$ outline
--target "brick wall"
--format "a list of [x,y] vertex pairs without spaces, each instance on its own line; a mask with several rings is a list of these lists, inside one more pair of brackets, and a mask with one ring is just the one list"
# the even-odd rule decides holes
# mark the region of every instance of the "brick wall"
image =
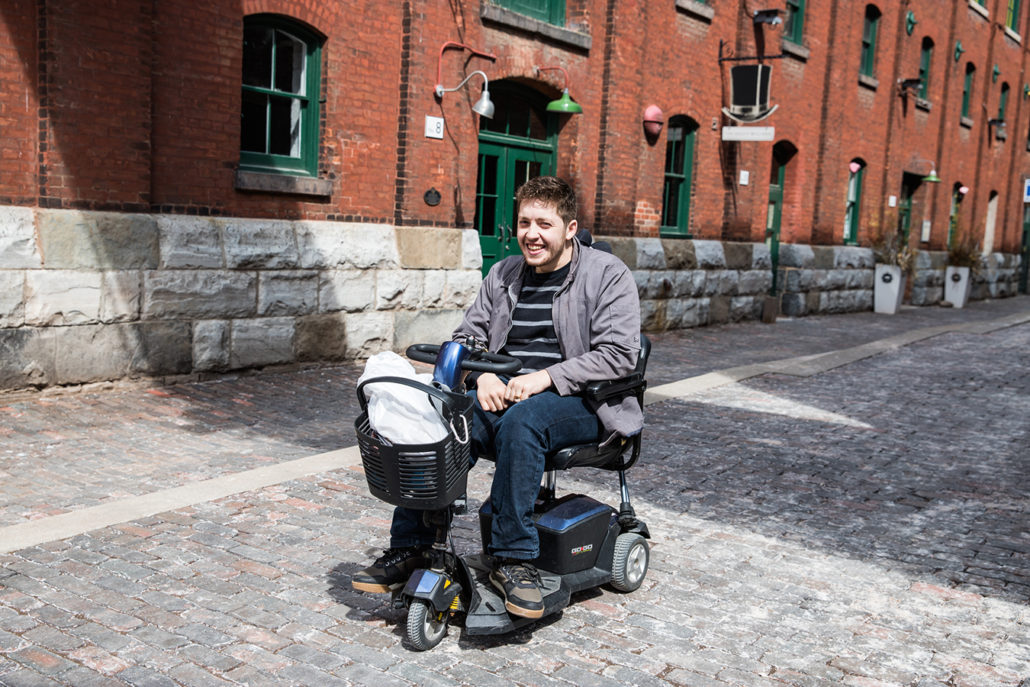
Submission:
[[36,198],[37,146],[39,107],[35,76],[37,69],[37,44],[35,32],[37,17],[34,3],[28,0],[12,0],[4,3],[0,13],[0,95],[0,129],[3,133],[0,137],[0,202],[27,205],[33,204]]
[[[781,107],[761,124],[775,127],[775,141],[798,150],[788,164],[781,238],[785,243],[839,244],[850,160],[859,158],[867,164],[860,217],[862,243],[897,222],[889,199],[900,195],[903,173],[925,175],[934,164],[945,182],[920,186],[912,198],[914,227],[931,220],[929,242],[912,241],[925,249],[944,249],[952,186],[971,187],[959,210],[965,226],[982,233],[990,194],[1001,197],[996,247],[1014,253],[1022,232],[1018,181],[1030,171],[1024,140],[1030,118],[1022,93],[1025,68],[1022,38],[997,26],[1007,6],[995,0],[984,11],[966,0],[883,0],[874,78],[858,78],[864,6],[842,1],[807,5],[802,46],[784,42],[781,26],[753,25],[750,13],[769,4],[579,0],[567,3],[567,26],[560,30],[527,20],[499,21],[489,2],[454,5],[415,0],[385,5],[367,1],[258,0],[206,3],[118,0],[100,7],[85,1],[11,0],[3,7],[0,116],[8,132],[1,147],[0,198],[14,204],[214,215],[356,220],[431,226],[470,226],[474,216],[478,120],[469,108],[481,88],[479,80],[439,101],[433,93],[439,63],[448,86],[480,68],[493,80],[516,79],[556,98],[562,85],[560,72],[536,73],[537,65],[563,66],[583,114],[560,121],[558,171],[576,181],[585,225],[612,235],[658,235],[666,139],[646,140],[641,127],[642,111],[650,103],[697,122],[690,230],[695,237],[763,240],[773,144],[722,142],[720,128],[734,123],[720,112],[728,99],[730,62],[718,58],[768,55],[773,71],[771,101]],[[242,17],[257,13],[289,15],[324,36],[320,174],[332,187],[327,198],[237,189],[233,178],[238,163]],[[935,43],[929,97],[921,104],[899,94],[896,80],[917,75],[923,39]],[[996,114],[1002,84],[1010,86],[1006,142],[988,136],[987,120]],[[968,62],[976,64],[973,117],[959,118],[963,74]],[[442,141],[422,136],[425,115],[444,116],[447,134]],[[497,56],[490,61],[460,50],[439,51],[445,41],[458,41]],[[432,187],[441,192],[442,203],[429,207],[422,195]],[[908,11],[918,20],[910,36],[904,23]],[[953,59],[957,41],[966,52]]]

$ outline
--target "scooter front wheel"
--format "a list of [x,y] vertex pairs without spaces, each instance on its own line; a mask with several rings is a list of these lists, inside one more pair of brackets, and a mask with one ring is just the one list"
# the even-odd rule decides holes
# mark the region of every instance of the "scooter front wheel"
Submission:
[[446,633],[449,614],[448,612],[437,612],[429,602],[423,599],[414,599],[410,604],[407,617],[407,637],[413,648],[419,651],[423,651],[431,649],[438,645]]
[[631,592],[640,587],[647,572],[649,560],[649,547],[644,537],[635,533],[623,533],[617,537],[614,549],[611,585],[617,590],[623,592]]

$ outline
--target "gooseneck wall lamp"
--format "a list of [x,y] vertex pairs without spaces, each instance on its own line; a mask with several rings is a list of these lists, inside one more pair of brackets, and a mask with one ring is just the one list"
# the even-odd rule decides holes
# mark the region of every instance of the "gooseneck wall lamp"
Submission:
[[477,50],[465,44],[449,41],[441,46],[438,59],[437,81],[434,90],[436,97],[441,99],[445,93],[457,91],[461,88],[474,76],[478,74],[483,77],[484,81],[483,91],[480,97],[472,107],[473,111],[487,118],[493,118],[495,107],[490,98],[488,89],[489,79],[483,71],[477,70],[469,74],[456,86],[452,88],[445,88],[442,83],[442,60],[444,51],[451,48],[457,48],[468,50],[477,56],[492,60],[496,60],[496,55]]
[[929,174],[921,178],[922,182],[937,183],[941,182],[941,178],[937,175],[936,165],[933,161],[924,159],[914,160],[915,163],[924,162],[929,163],[931,167]]
[[537,74],[543,71],[555,70],[563,72],[564,78],[563,94],[559,99],[551,101],[546,107],[546,111],[570,114],[579,114],[583,112],[582,107],[571,99],[568,86],[569,80],[567,71],[562,66],[537,66],[536,69]]
[[466,76],[455,88],[444,88],[441,84],[437,84],[435,88],[435,93],[438,98],[442,98],[445,93],[457,91],[469,81],[473,76],[478,75],[482,76],[484,80],[484,84],[482,93],[480,97],[472,107],[473,111],[487,118],[492,118],[495,111],[495,107],[489,96],[488,83],[488,78],[484,72],[477,70]]

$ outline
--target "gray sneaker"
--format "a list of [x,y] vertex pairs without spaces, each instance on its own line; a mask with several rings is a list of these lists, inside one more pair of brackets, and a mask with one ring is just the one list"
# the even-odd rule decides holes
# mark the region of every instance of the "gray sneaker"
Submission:
[[499,559],[489,577],[491,584],[504,595],[506,609],[513,615],[531,619],[541,618],[544,612],[539,574],[535,567],[525,561],[510,559]]

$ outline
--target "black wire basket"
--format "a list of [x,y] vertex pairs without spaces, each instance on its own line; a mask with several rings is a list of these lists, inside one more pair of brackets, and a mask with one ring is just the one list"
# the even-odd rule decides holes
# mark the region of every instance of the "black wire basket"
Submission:
[[[357,392],[362,411],[355,421],[355,428],[369,491],[376,497],[393,505],[422,510],[438,510],[446,507],[466,492],[471,448],[470,437],[473,403],[471,397],[438,389],[407,378],[395,377],[376,377],[359,384]],[[364,386],[378,383],[394,383],[412,387],[425,392],[431,397],[448,427],[448,435],[438,442],[426,444],[393,444],[378,434],[370,425]]]

